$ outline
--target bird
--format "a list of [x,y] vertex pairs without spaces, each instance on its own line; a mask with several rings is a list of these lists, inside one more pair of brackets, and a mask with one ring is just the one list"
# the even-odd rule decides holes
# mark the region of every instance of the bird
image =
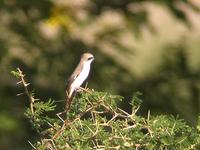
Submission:
[[87,78],[90,72],[91,63],[94,61],[94,57],[91,53],[87,52],[81,55],[81,58],[79,63],[75,69],[74,71],[69,78],[67,82],[66,93],[66,106],[65,111],[69,111],[71,107],[71,105],[73,98],[76,94],[78,90],[81,86],[83,83]]

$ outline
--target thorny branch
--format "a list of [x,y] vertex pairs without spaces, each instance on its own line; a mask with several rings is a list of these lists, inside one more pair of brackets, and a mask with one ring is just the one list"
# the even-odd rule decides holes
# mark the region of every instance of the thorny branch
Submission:
[[[92,133],[91,137],[89,139],[92,141],[94,149],[98,149],[105,148],[101,143],[96,137],[100,131],[99,132],[99,127],[102,126],[106,127],[107,126],[112,126],[112,122],[114,122],[117,118],[118,117],[122,118],[127,121],[128,119],[134,121],[134,119],[135,111],[134,111],[130,114],[126,112],[119,108],[115,109],[108,103],[104,102],[105,94],[104,96],[97,98],[100,100],[96,103],[92,103],[89,98],[87,101],[88,103],[88,108],[84,111],[75,116],[72,120],[65,120],[61,126],[59,130],[57,130],[53,136],[49,139],[43,139],[42,142],[44,142],[48,145],[45,146],[49,149],[57,150],[56,141],[57,138],[62,135],[63,132],[77,121],[80,121],[83,116],[89,112],[91,113],[93,121],[93,125],[96,127],[95,130],[88,127],[89,128],[91,133]],[[34,115],[34,103],[36,99],[34,98],[33,94],[29,92],[28,88],[29,82],[28,84],[25,80],[25,76],[19,68],[17,68],[18,74],[20,81],[16,84],[22,84],[24,88],[25,93],[27,96],[30,102],[30,107],[32,115]],[[112,136],[108,138],[111,141],[115,139],[119,139],[124,141],[124,143],[128,143],[131,147],[132,146],[131,139],[124,136],[120,134],[115,133],[115,131],[111,131],[114,132]],[[96,115],[102,115],[106,112],[112,114],[112,118],[106,121],[102,122],[96,119]],[[136,124],[128,126],[128,124],[124,126],[123,125],[122,130],[128,130],[136,127]],[[83,88],[81,90],[91,94],[91,90]],[[109,147],[109,149],[119,149],[121,145],[118,145],[114,147]],[[104,111],[96,109],[96,108],[100,107],[104,109]],[[52,129],[56,130],[57,129],[53,128],[54,126],[49,123]],[[70,148],[70,146],[68,143],[68,148]],[[34,149],[36,148],[31,144]],[[90,97],[91,99],[94,97]],[[22,94],[17,94],[20,95]]]
[[[155,149],[155,141],[153,141],[153,145],[149,142],[144,142],[144,139],[150,138],[154,140],[158,139],[157,135],[161,130],[166,135],[176,138],[174,131],[178,123],[182,126],[183,122],[175,120],[171,128],[169,127],[162,129],[161,127],[158,131],[153,128],[157,127],[152,126],[152,122],[154,124],[158,121],[156,120],[152,121],[150,118],[150,112],[149,110],[147,119],[141,118],[135,115],[138,110],[140,106],[137,105],[132,108],[132,112],[130,114],[116,106],[116,103],[113,104],[110,100],[115,100],[115,98],[111,98],[107,93],[100,92],[96,92],[91,90],[82,88],[81,90],[90,94],[88,95],[84,95],[83,99],[79,99],[84,101],[79,104],[83,104],[83,108],[80,107],[83,111],[78,114],[75,112],[70,115],[70,119],[62,120],[62,124],[60,124],[60,121],[55,119],[51,120],[42,118],[41,120],[48,124],[49,126],[41,138],[41,141],[33,145],[30,141],[28,141],[32,148],[33,149],[38,149],[38,146],[43,149],[52,150],[69,149],[73,149],[78,145],[79,149],[86,141],[86,144],[89,144],[90,149],[111,149],[115,150],[127,148],[139,150],[146,147],[150,147],[150,149]],[[37,115],[38,106],[34,102],[38,99],[35,99],[33,94],[27,89],[29,84],[25,80],[25,76],[19,68],[17,68],[17,72],[13,71],[13,74],[21,80],[16,84],[22,84],[25,92],[17,95],[26,94],[29,99],[30,103],[30,111],[28,111],[30,117],[34,116],[34,120]],[[199,140],[195,139],[193,144],[186,149],[194,149],[199,145]],[[179,139],[178,144],[185,142],[188,138],[184,136],[184,138]],[[137,134],[139,130],[139,134],[132,138],[132,131]],[[34,123],[40,125],[36,120]],[[46,139],[47,135],[51,139]],[[87,117],[92,117],[88,120]],[[169,119],[170,123],[173,120]],[[164,126],[158,124],[160,127]],[[159,122],[162,124],[164,122]],[[180,135],[182,134],[182,129]],[[142,134],[140,137],[140,132]],[[85,114],[89,114],[88,116]],[[104,139],[106,142],[105,144]]]
[[[84,115],[97,107],[101,101],[95,105],[93,105],[86,110],[77,115],[72,121],[66,120],[64,122],[60,130],[59,129],[56,133],[51,139],[52,140],[56,139],[61,133],[62,135],[62,133],[68,126],[72,124],[76,121],[82,119],[80,118],[84,116]],[[81,88],[85,90],[84,91],[89,93],[91,91],[88,91],[88,89]]]
[[92,110],[94,108],[92,107],[89,108],[85,111],[76,116],[76,118],[75,119],[71,121],[65,120],[63,125],[62,125],[61,129],[56,132],[56,133],[52,138],[52,140],[56,139],[62,132],[63,130],[64,132],[64,128],[65,129],[70,125],[77,120],[78,120],[88,112]]
[[[34,105],[35,99],[32,93],[30,93],[28,89],[28,85],[30,85],[30,83],[26,83],[24,76],[25,78],[25,74],[23,74],[23,72],[19,69],[21,68],[17,68],[19,74],[20,80],[17,84],[22,84],[24,88],[25,94],[26,94],[28,98],[30,103],[30,107],[32,115],[34,115]],[[20,95],[22,94],[17,94]]]
[[[90,131],[92,134],[90,138],[88,139],[92,140],[94,150],[95,149],[97,149],[104,145],[99,145],[99,141],[95,138],[99,131],[99,127],[102,126],[112,126],[112,122],[114,122],[117,117],[119,117],[123,118],[127,121],[129,119],[133,121],[134,121],[134,119],[133,115],[135,115],[135,112],[131,112],[134,114],[130,114],[118,108],[117,109],[113,109],[110,105],[103,100],[104,99],[104,95],[103,97],[100,97],[98,103],[93,104],[89,99],[88,102],[89,106],[86,110],[75,116],[75,118],[71,120],[66,120],[64,121],[62,126],[61,127],[47,143],[49,146],[49,144],[56,149],[54,144],[53,146],[51,143],[53,142],[55,145],[55,142],[56,138],[57,138],[62,135],[62,134],[68,127],[73,126],[73,125],[76,121],[80,121],[83,116],[89,112],[91,113],[93,122],[95,124],[93,124],[96,128],[93,132],[92,128]],[[96,115],[100,115],[106,112],[110,113],[113,115],[112,118],[105,122],[100,122],[96,119]],[[115,135],[115,134],[109,138],[109,140],[118,139],[119,139],[123,140],[131,145],[133,144],[128,143],[131,141],[130,138],[127,138],[121,135]],[[123,130],[128,130],[136,127],[136,124],[132,125],[128,125],[128,124],[121,129]],[[105,111],[100,111],[95,108],[100,107],[104,108]],[[120,148],[119,144],[118,146],[110,148],[116,149],[118,149]],[[90,91],[86,91],[89,89],[84,89],[84,91],[90,93]],[[68,146],[70,147],[69,144]],[[92,98],[91,96],[90,98]]]

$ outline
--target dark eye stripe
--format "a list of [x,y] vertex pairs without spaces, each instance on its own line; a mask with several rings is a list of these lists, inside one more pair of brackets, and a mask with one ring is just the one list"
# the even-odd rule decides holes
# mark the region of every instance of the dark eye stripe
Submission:
[[93,58],[93,57],[89,57],[88,60],[94,59]]

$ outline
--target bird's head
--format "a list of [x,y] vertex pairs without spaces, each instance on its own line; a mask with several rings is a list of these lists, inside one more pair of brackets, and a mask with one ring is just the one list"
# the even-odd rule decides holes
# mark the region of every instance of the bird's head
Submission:
[[87,53],[82,54],[81,59],[82,61],[90,63],[94,60],[94,56],[90,53],[87,52]]

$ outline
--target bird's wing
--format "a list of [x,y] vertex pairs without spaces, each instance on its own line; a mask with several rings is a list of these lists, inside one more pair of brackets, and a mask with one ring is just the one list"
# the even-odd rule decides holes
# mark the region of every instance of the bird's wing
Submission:
[[80,62],[70,77],[67,82],[67,88],[70,86],[79,75],[81,72],[83,68],[83,65],[81,65]]

